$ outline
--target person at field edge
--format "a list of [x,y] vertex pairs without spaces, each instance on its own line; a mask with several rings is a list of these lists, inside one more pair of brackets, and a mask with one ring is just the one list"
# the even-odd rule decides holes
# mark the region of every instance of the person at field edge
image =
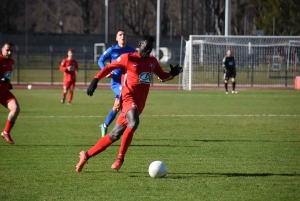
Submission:
[[[112,90],[115,94],[115,100],[114,104],[112,108],[109,112],[107,117],[104,123],[100,124],[99,128],[100,128],[102,136],[106,135],[108,127],[112,122],[114,120],[120,109],[119,100],[120,102],[121,88],[121,80],[122,70],[120,69],[115,69],[106,76],[106,77],[111,78],[111,82],[110,85]],[[136,50],[132,47],[126,45],[126,36],[125,31],[121,30],[119,30],[116,35],[116,40],[118,44],[111,47],[106,50],[98,60],[98,64],[102,70],[105,66],[105,61],[109,60],[111,64],[111,62],[118,58],[121,54],[126,53],[135,52]]]
[[62,96],[61,103],[64,104],[67,92],[69,91],[68,101],[68,105],[71,105],[72,100],[76,81],[76,73],[78,73],[78,64],[76,60],[74,58],[74,50],[70,49],[69,49],[67,53],[68,57],[62,60],[61,64],[60,65],[60,71],[63,71],[64,73],[63,84],[63,91]]
[[158,62],[156,58],[150,55],[153,48],[154,38],[149,35],[143,35],[138,45],[138,52],[123,54],[110,64],[104,68],[94,77],[87,90],[87,95],[92,96],[97,87],[98,81],[106,76],[113,70],[119,68],[125,73],[122,77],[122,88],[120,102],[121,113],[118,117],[116,123],[111,132],[103,137],[92,147],[86,151],[84,150],[79,153],[80,160],[76,166],[76,172],[81,172],[88,159],[95,156],[103,151],[122,136],[121,142],[118,155],[116,161],[112,164],[111,168],[115,170],[119,170],[124,162],[125,155],[131,143],[134,133],[138,127],[139,123],[139,117],[143,110],[144,109],[152,78],[152,73],[155,73],[162,80],[169,80],[176,76],[183,70],[179,65],[174,66],[170,65],[170,72],[164,72]]
[[236,94],[239,92],[235,91],[236,83],[235,79],[236,75],[235,59],[234,58],[232,55],[232,51],[229,49],[227,52],[227,57],[226,55],[223,59],[223,61],[224,77],[225,93],[228,94],[228,82],[229,78],[231,78],[232,84],[232,94]]
[[13,68],[14,60],[10,57],[12,57],[13,47],[15,46],[11,43],[7,42],[5,42],[2,47],[1,51],[2,53],[0,56],[0,102],[2,105],[10,110],[4,129],[1,134],[2,137],[6,139],[6,141],[10,144],[15,144],[10,135],[10,132],[14,125],[20,112],[20,107],[17,100],[11,92],[9,91],[13,89],[13,88],[10,81]]

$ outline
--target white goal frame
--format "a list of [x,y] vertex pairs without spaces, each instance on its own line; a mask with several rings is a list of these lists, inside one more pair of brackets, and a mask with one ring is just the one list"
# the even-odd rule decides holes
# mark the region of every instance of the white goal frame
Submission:
[[[238,46],[248,48],[248,54],[250,55],[254,48],[261,47],[280,46],[291,46],[291,42],[300,42],[300,36],[227,36],[201,35],[190,35],[188,41],[186,41],[185,53],[184,62],[184,70],[188,78],[188,84],[186,86],[187,78],[185,84],[182,79],[183,89],[189,90],[193,90],[193,66],[195,62],[193,59],[195,59],[194,54],[198,56],[196,59],[198,63],[202,64],[204,58],[203,55],[203,51],[202,44],[211,44],[224,47],[224,46],[229,47]],[[192,46],[196,44],[199,45],[199,52],[192,52],[196,49]],[[274,71],[278,70],[282,66],[274,66]],[[287,70],[289,70],[289,57],[286,61],[287,63]],[[215,51],[220,51],[218,47]],[[226,55],[222,52],[223,57]],[[273,68],[269,69],[273,71]]]
[[[105,52],[106,48],[106,47],[105,43],[95,43],[94,46],[94,62],[97,63],[98,61],[98,57],[99,57]],[[98,47],[102,47],[102,51],[100,54],[98,51]]]

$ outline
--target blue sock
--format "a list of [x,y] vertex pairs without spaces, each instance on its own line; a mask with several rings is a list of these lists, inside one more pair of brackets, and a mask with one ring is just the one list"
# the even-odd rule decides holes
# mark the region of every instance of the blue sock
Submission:
[[108,127],[112,122],[115,118],[117,114],[117,113],[114,112],[112,108],[108,114],[107,118],[105,122],[106,127]]

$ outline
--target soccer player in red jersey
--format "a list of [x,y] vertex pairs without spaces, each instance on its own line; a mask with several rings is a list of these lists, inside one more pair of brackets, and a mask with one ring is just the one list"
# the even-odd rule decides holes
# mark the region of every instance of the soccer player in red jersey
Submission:
[[73,55],[74,53],[75,52],[71,49],[69,49],[67,55],[68,53],[68,57],[62,60],[60,67],[60,70],[64,72],[63,85],[63,90],[61,102],[63,104],[65,101],[66,95],[69,89],[68,105],[71,105],[71,102],[73,98],[73,91],[75,86],[76,78],[76,73],[78,73],[78,64]]
[[149,90],[153,72],[162,80],[169,80],[176,76],[183,71],[181,67],[177,65],[174,67],[170,64],[171,70],[170,72],[164,72],[155,57],[150,56],[153,46],[154,38],[149,35],[144,35],[140,41],[138,46],[139,48],[138,52],[132,53],[127,53],[123,54],[110,64],[105,67],[94,77],[87,90],[87,94],[91,97],[97,87],[98,81],[106,76],[113,70],[119,68],[123,70],[124,74],[122,78],[122,87],[120,103],[121,112],[114,127],[111,132],[103,137],[92,147],[87,151],[81,151],[79,155],[80,159],[76,167],[76,172],[81,172],[85,164],[89,158],[95,156],[103,151],[122,136],[122,139],[118,155],[116,161],[112,164],[111,168],[115,170],[119,170],[124,162],[124,158],[128,148],[130,145],[135,131],[138,127],[139,123],[139,116],[144,109]]
[[0,56],[0,102],[2,105],[10,110],[4,129],[1,134],[2,137],[6,139],[6,141],[10,144],[15,144],[10,135],[10,132],[15,123],[17,118],[20,111],[20,107],[16,99],[12,93],[10,91],[12,88],[10,81],[13,68],[14,60],[12,59],[13,45],[12,43],[5,42],[1,50],[2,54]]

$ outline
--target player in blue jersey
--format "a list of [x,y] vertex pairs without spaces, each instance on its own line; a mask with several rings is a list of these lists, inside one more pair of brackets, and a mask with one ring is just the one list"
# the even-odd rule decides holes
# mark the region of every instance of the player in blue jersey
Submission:
[[[103,123],[99,126],[101,131],[102,137],[106,135],[108,126],[110,125],[115,118],[120,109],[119,100],[120,102],[121,88],[121,81],[122,71],[121,69],[117,69],[115,70],[114,70],[108,75],[105,77],[111,78],[111,83],[110,85],[112,90],[115,94],[115,101],[113,107],[109,112],[107,118],[104,123]],[[137,51],[132,47],[126,45],[126,38],[125,31],[121,30],[119,30],[116,35],[116,40],[118,44],[107,49],[99,59],[98,64],[102,70],[105,66],[105,61],[109,60],[109,62],[111,62],[118,58],[121,54],[133,52]]]

